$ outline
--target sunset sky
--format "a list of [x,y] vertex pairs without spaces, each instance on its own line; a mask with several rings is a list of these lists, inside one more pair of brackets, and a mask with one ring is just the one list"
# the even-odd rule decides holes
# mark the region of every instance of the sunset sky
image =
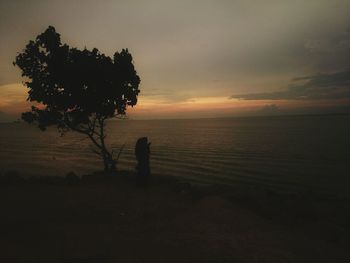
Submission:
[[253,115],[350,112],[350,1],[340,0],[289,0],[199,0],[195,1],[175,0],[124,1],[62,0],[0,0],[0,122],[18,118],[30,105],[26,100],[27,90],[22,84],[21,71],[12,64],[17,53],[21,51],[29,40],[33,39],[50,25],[54,26],[64,42],[71,46],[91,49],[96,47],[102,52],[111,56],[117,51],[127,47],[132,54],[137,71],[141,78],[139,102],[134,109],[128,111],[131,118],[176,118],[223,117]]

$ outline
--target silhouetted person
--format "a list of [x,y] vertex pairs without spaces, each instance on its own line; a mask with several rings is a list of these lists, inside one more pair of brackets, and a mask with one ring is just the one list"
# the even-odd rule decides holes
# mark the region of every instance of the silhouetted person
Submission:
[[138,162],[136,168],[138,172],[138,175],[143,179],[147,179],[150,175],[150,167],[149,163],[150,153],[150,144],[147,137],[142,137],[137,140],[135,147],[135,153],[137,161]]

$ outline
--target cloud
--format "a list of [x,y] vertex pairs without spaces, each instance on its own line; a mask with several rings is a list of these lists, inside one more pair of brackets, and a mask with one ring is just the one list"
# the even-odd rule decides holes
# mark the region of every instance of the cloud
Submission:
[[263,106],[258,112],[259,114],[266,115],[272,115],[279,114],[280,112],[280,108],[275,104],[270,104]]
[[313,53],[333,53],[333,55],[336,53],[348,52],[350,49],[350,33],[349,28],[348,28],[343,31],[339,31],[331,32],[331,35],[327,35],[322,37],[310,39],[306,39],[304,44],[304,48],[310,52]]
[[293,82],[297,82],[297,84],[293,84],[288,87],[287,90],[281,91],[257,93],[253,93],[233,95],[230,98],[246,100],[298,100],[305,99],[309,100],[328,99],[339,99],[350,98],[350,70],[326,74],[321,74],[310,76],[295,78],[294,77]]

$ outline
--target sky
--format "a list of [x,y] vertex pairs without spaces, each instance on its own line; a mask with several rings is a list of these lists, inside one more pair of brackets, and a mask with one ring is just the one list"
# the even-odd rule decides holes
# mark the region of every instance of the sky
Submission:
[[63,42],[74,47],[91,49],[95,47],[109,56],[127,47],[133,56],[136,69],[141,79],[139,100],[137,105],[127,110],[129,117],[137,119],[223,117],[258,115],[333,113],[350,113],[350,1],[340,0],[205,0],[147,0],[98,0],[27,0],[0,0],[0,122],[17,118],[31,106],[26,100],[28,91],[22,84],[21,71],[12,64],[17,54],[23,50],[27,42],[33,39],[50,25],[55,27]]

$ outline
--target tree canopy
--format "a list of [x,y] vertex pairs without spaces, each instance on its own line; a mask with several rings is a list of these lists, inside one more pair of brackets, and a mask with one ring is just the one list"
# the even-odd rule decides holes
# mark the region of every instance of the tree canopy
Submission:
[[126,114],[127,107],[136,105],[139,92],[140,79],[134,67],[132,56],[127,49],[115,53],[112,59],[95,48],[91,50],[73,48],[61,42],[61,38],[53,26],[49,26],[44,32],[28,43],[22,53],[18,54],[14,63],[22,70],[22,76],[26,78],[25,84],[28,88],[28,101],[36,102],[37,106],[32,106],[32,110],[22,114],[22,119],[30,123],[37,123],[40,129],[44,130],[49,126],[56,125],[62,133],[71,130],[86,134],[92,141],[97,148],[96,152],[103,158],[105,165],[105,170],[111,169],[110,163],[113,163],[113,153],[109,152],[105,146],[105,120],[117,116],[122,116]]

